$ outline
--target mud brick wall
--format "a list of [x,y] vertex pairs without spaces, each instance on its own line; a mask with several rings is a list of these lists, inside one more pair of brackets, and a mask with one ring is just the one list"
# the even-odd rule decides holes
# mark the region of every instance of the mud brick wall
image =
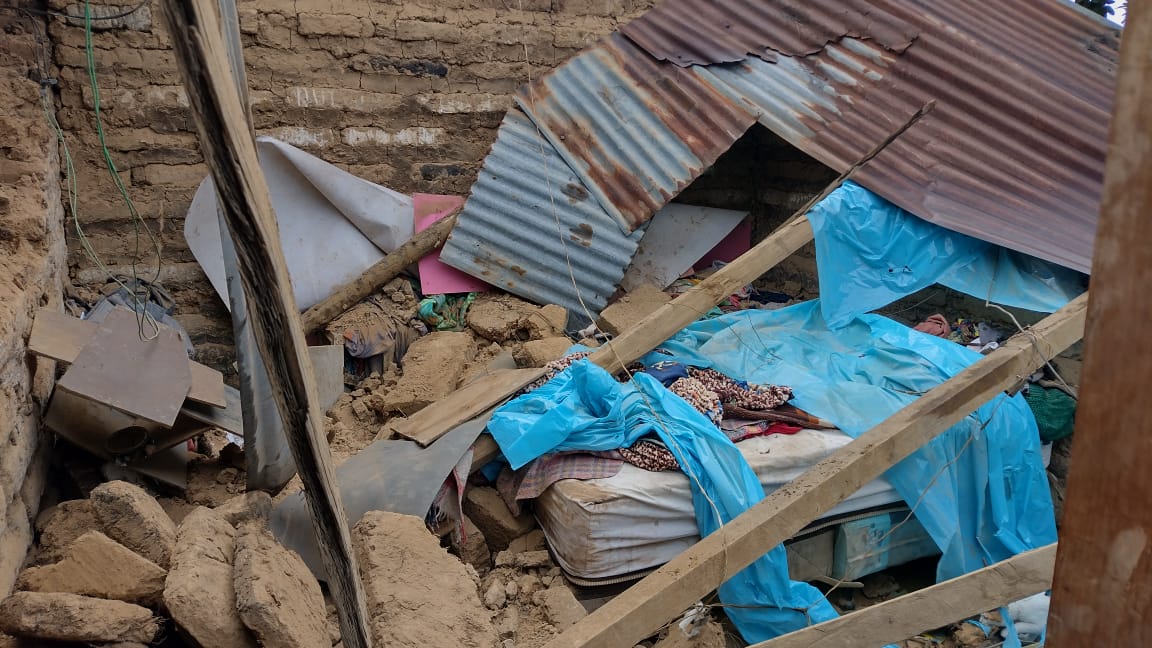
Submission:
[[0,109],[0,597],[10,591],[33,538],[32,520],[36,517],[47,476],[47,456],[52,444],[40,427],[41,413],[53,385],[54,363],[27,356],[27,339],[35,310],[41,306],[60,308],[65,259],[62,207],[56,142],[40,100],[38,84],[27,77],[38,67],[34,30],[44,31],[30,19],[0,11],[0,97],[5,98]]
[[[403,192],[467,193],[515,89],[650,7],[654,0],[240,0],[239,9],[254,121],[259,134],[269,134],[300,147],[365,178]],[[163,243],[162,281],[176,295],[179,319],[190,331],[203,361],[225,369],[230,357],[231,333],[224,306],[211,290],[183,241],[183,218],[195,188],[206,174],[162,19],[154,3],[123,19],[94,23],[93,45],[108,147],[138,209]],[[155,272],[155,256],[146,238],[139,244],[124,207],[103,164],[93,119],[94,102],[87,75],[83,23],[56,17],[49,27],[60,77],[58,110],[74,154],[81,194],[80,221],[105,265],[122,270],[136,258],[144,275]],[[68,261],[73,281],[83,290],[99,288],[104,275],[71,236]],[[131,7],[129,0],[97,0],[92,15],[109,15]],[[83,7],[72,0],[49,0],[51,8],[80,15]]]

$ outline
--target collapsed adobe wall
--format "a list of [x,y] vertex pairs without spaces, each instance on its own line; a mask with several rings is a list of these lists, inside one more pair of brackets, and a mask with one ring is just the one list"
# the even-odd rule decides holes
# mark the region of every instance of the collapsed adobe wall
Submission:
[[33,538],[32,520],[36,517],[47,476],[47,455],[51,448],[51,438],[40,428],[41,413],[54,381],[54,363],[27,356],[27,340],[36,308],[61,306],[62,277],[65,271],[64,216],[60,194],[59,169],[56,140],[40,100],[38,83],[28,78],[35,75],[37,54],[34,30],[44,28],[34,24],[34,19],[6,12],[0,13],[0,96],[5,98],[0,114],[0,596],[9,593]]
[[[254,120],[258,133],[278,137],[367,179],[402,192],[466,194],[516,89],[654,4],[653,0],[433,0],[366,2],[355,0],[240,0],[239,10]],[[149,2],[127,17],[94,23],[93,50],[110,153],[141,215],[163,243],[162,282],[175,294],[178,318],[194,339],[201,361],[226,370],[231,354],[231,328],[223,303],[215,296],[183,240],[183,219],[195,188],[206,174],[168,38],[156,3]],[[121,271],[135,258],[144,277],[155,271],[155,255],[146,239],[139,247],[125,206],[103,164],[95,129],[83,23],[56,17],[49,26],[60,77],[58,108],[74,154],[81,196],[80,220],[103,263]],[[73,281],[83,289],[98,290],[105,276],[72,236],[68,261]],[[130,0],[95,0],[92,15],[111,15],[133,8]],[[71,0],[50,0],[50,8],[82,16],[83,5]]]

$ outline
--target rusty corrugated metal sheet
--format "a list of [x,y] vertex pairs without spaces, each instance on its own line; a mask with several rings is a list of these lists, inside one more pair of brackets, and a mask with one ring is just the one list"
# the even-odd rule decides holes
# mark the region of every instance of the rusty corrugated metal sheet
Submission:
[[[931,98],[938,108],[867,167],[857,180],[905,209],[937,224],[1083,271],[1088,271],[1100,193],[1117,42],[1115,28],[1060,3],[1012,1],[995,6],[928,0],[776,0],[670,0],[622,30],[646,49],[630,46],[615,34],[526,87],[518,96],[522,106],[605,209],[633,228],[686,186],[743,132],[750,114],[801,149],[835,169],[844,170]],[[663,63],[713,59],[732,62],[706,66]]]
[[561,305],[573,312],[573,323],[584,320],[585,306],[595,318],[615,291],[635,253],[643,231],[626,234],[590,194],[587,187],[541,135],[520,109],[512,108],[504,118],[495,141],[440,257],[445,263],[536,303]]
[[755,112],[747,105],[731,102],[716,88],[701,80],[695,72],[658,63],[622,36],[615,33],[524,88],[516,96],[516,101],[588,187],[604,209],[618,219],[625,231],[632,231],[716,161],[756,120]]
[[844,37],[866,37],[893,51],[902,51],[910,45],[917,33],[905,19],[900,5],[886,5],[870,0],[804,0],[792,2],[775,2],[767,0],[670,0],[621,28],[621,32],[644,49],[654,58],[682,66],[737,62],[753,56],[769,61],[777,61],[778,55],[804,56],[816,53]]

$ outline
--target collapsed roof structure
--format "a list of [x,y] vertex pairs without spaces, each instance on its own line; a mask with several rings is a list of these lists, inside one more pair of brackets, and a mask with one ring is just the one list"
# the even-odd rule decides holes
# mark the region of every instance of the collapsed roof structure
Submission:
[[1090,265],[1119,41],[1118,27],[1070,4],[1012,2],[994,9],[967,3],[864,1],[781,2],[670,0],[520,89],[442,255],[446,263],[529,300],[598,313],[614,293],[636,249],[642,229],[655,212],[701,174],[756,122],[836,171],[842,171],[929,100],[937,108],[856,176],[856,181],[900,207],[943,227],[1086,273]]

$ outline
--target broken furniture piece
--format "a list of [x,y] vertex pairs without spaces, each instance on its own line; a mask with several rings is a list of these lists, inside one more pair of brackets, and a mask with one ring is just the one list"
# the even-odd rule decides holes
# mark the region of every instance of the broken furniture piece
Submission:
[[[71,365],[59,381],[45,417],[47,428],[96,456],[106,459],[126,459],[130,465],[176,446],[217,424],[203,413],[210,412],[223,424],[227,419],[218,413],[230,406],[221,373],[188,359],[182,342],[174,330],[140,322],[132,311],[117,307],[100,323],[82,320],[45,308],[37,312],[28,345],[33,353]],[[144,339],[151,329],[155,339]],[[228,431],[239,433],[239,427]]]

